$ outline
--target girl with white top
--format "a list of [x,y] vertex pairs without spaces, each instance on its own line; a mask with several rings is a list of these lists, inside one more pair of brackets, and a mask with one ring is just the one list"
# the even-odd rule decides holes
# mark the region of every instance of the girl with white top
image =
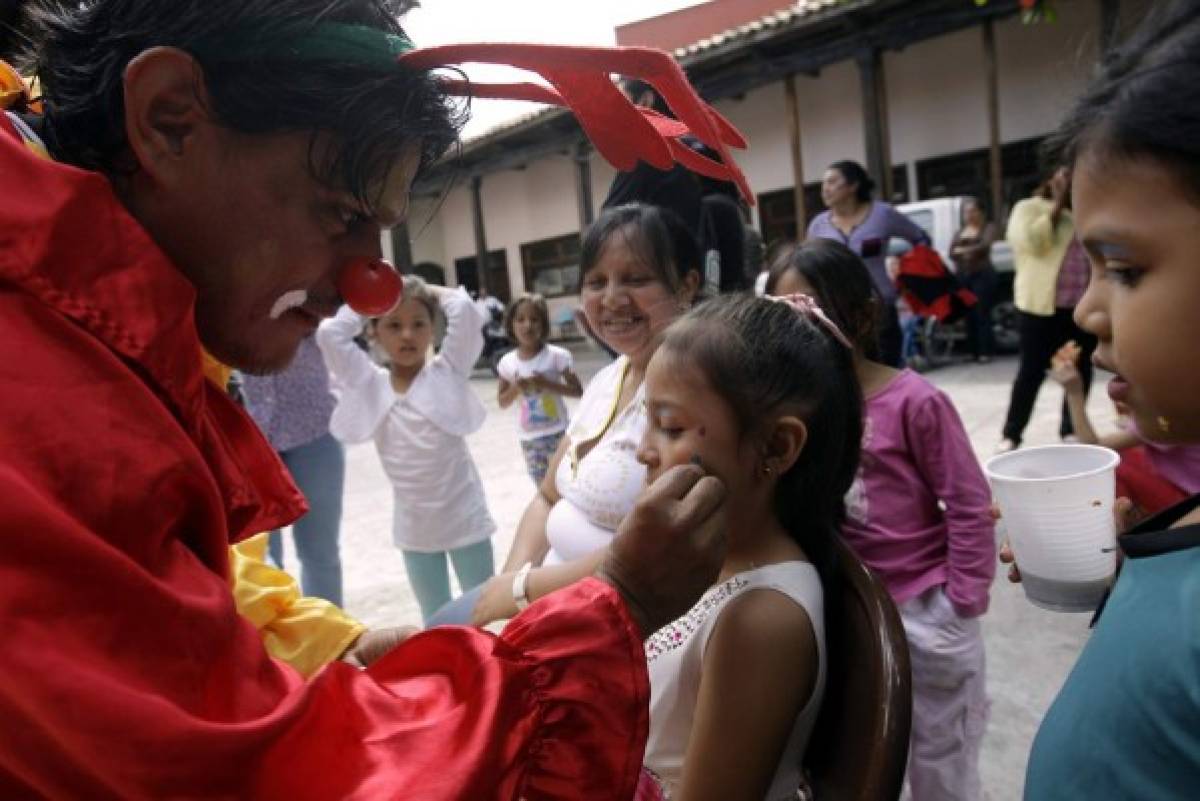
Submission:
[[[401,304],[385,315],[365,321],[367,337],[383,356],[386,366],[376,365],[353,340],[364,330],[364,319],[347,306],[319,328],[316,339],[331,372],[338,401],[330,425],[331,432],[345,443],[374,440],[383,467],[394,488],[393,540],[403,553],[408,576],[425,620],[450,599],[448,556],[464,591],[482,583],[495,573],[490,538],[495,530],[477,470],[464,439],[484,422],[485,409],[468,385],[468,377],[482,349],[482,318],[466,292],[428,285],[416,277],[406,276]],[[438,314],[446,315],[446,331],[439,353],[427,362]]]
[[549,313],[545,299],[538,294],[520,296],[511,303],[505,314],[504,325],[507,335],[517,343],[517,348],[503,356],[498,365],[499,378],[498,403],[503,409],[519,401],[519,438],[529,474],[536,484],[540,484],[557,449],[569,422],[569,414],[563,396],[580,397],[583,388],[575,372],[571,352],[546,342],[549,331]]
[[724,482],[728,492],[728,552],[718,581],[690,611],[646,640],[651,688],[650,731],[644,762],[647,777],[642,796],[687,801],[742,799],[793,800],[802,784],[801,763],[823,696],[826,668],[823,587],[833,576],[833,547],[844,517],[843,498],[856,473],[862,425],[862,400],[848,341],[806,295],[782,300],[728,295],[702,305],[672,326],[647,368],[644,390],[650,424],[637,454],[652,481],[674,465],[695,461]]

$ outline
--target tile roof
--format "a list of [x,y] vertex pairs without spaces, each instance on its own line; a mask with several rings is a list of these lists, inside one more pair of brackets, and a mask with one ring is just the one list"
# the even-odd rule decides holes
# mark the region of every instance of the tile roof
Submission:
[[752,21],[738,25],[683,47],[675,49],[672,54],[685,65],[696,57],[714,48],[733,43],[742,38],[788,26],[806,17],[810,17],[831,7],[843,4],[847,0],[799,0],[783,10],[777,11]]
[[512,132],[516,129],[527,127],[539,123],[542,119],[569,113],[566,109],[556,106],[543,106],[507,120],[501,121],[490,127],[478,132],[463,140],[464,151],[472,150],[490,140]]

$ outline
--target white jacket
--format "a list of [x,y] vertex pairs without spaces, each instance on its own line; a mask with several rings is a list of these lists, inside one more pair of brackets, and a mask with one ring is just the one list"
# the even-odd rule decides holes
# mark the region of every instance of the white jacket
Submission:
[[481,318],[465,291],[439,296],[448,324],[440,353],[422,368],[403,396],[393,389],[388,370],[377,365],[354,342],[364,319],[346,307],[319,328],[316,340],[331,372],[337,403],[329,428],[338,439],[351,443],[373,439],[394,493],[393,542],[402,549],[419,552],[440,552],[469,545],[490,537],[496,528],[487,507],[485,492],[464,437],[478,429],[484,421],[486,411],[467,381],[482,347]]
[[392,385],[389,371],[371,360],[353,340],[363,330],[365,319],[347,306],[320,326],[316,338],[333,379],[333,390],[339,401],[331,419],[331,432],[342,442],[355,443],[370,440],[394,403],[403,401],[448,434],[465,436],[478,430],[485,420],[486,410],[468,384],[470,373],[483,348],[482,327],[486,322],[466,292],[461,288],[455,293],[441,296],[441,306],[447,319],[447,330],[439,353],[419,372],[404,396],[398,395]]

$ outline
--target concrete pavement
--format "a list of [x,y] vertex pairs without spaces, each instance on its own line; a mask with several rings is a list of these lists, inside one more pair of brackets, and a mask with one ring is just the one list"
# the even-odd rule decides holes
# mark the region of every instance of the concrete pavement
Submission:
[[[984,617],[991,713],[982,766],[986,797],[992,801],[1019,800],[1027,754],[1037,725],[1087,637],[1088,616],[1048,613],[1025,602],[1021,588],[1010,585],[998,574],[989,613]],[[370,443],[348,449],[342,545],[347,610],[370,625],[419,624],[419,612],[406,580],[402,557],[390,542],[392,494]],[[478,371],[471,384],[490,411],[483,429],[468,438],[499,530],[494,540],[497,564],[504,560],[520,515],[535,490],[526,472],[517,439],[515,412],[497,409],[495,379]],[[997,443],[1017,362],[1010,356],[985,365],[970,364],[940,369],[926,376],[950,394],[960,413],[979,457],[988,457]],[[1047,379],[1026,437],[1027,445],[1057,443],[1058,410],[1063,392]],[[1099,377],[1089,405],[1098,426],[1108,428],[1114,415],[1102,387],[1107,377]],[[581,345],[576,350],[579,370],[585,382],[607,361],[597,350]],[[289,542],[288,565],[296,575],[298,566]]]

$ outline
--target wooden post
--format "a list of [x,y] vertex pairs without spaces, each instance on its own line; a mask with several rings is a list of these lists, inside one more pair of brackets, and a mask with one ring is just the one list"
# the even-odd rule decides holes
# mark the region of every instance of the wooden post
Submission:
[[881,187],[882,199],[886,202],[891,203],[895,192],[890,137],[890,130],[888,98],[886,76],[881,52],[877,61],[876,90],[879,120],[879,126],[880,148],[882,156],[882,173],[879,177],[879,183]]
[[796,240],[800,241],[805,237],[808,223],[804,186],[804,178],[801,123],[794,75],[788,75],[785,80],[785,106],[790,136],[792,169],[794,185],[794,213],[797,233]]
[[413,266],[413,260],[410,236],[407,220],[396,225],[390,232],[390,237],[393,263],[402,274],[411,274]]
[[856,58],[861,80],[865,142],[868,171],[882,189],[885,201],[890,199],[892,181],[889,148],[886,140],[888,131],[886,121],[887,112],[886,93],[882,79],[882,64],[881,53],[878,48],[872,47],[860,52]]
[[581,232],[585,231],[591,224],[595,217],[590,166],[590,157],[592,149],[589,143],[583,142],[576,147],[573,159],[577,169],[576,193]]
[[488,285],[488,253],[482,203],[482,176],[474,175],[471,180],[473,221],[476,255],[477,278],[478,288],[482,291],[486,290]]
[[989,166],[991,197],[991,218],[999,225],[1003,223],[1004,205],[1002,154],[1000,136],[1000,126],[998,62],[993,20],[989,19],[983,23],[983,42],[987,91],[987,110],[989,129]]

